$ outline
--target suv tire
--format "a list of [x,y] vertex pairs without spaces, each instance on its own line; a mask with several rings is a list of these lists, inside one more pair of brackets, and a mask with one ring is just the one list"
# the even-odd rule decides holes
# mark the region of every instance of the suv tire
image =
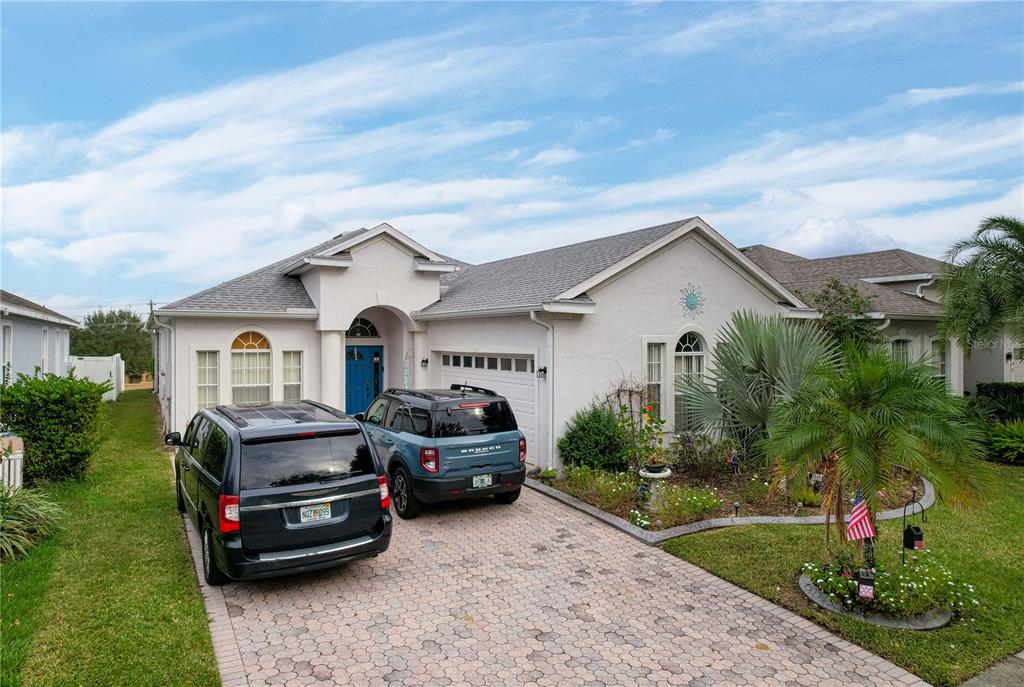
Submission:
[[396,513],[404,519],[413,519],[419,514],[422,505],[415,496],[413,492],[411,478],[407,470],[400,465],[396,470],[392,478],[391,491]]
[[498,503],[505,504],[510,504],[518,500],[521,494],[521,487],[510,491],[498,493],[493,496]]
[[208,525],[204,525],[201,536],[202,540],[201,548],[202,552],[203,575],[206,583],[211,586],[218,586],[223,584],[227,581],[227,577],[218,569],[212,550],[212,531]]
[[175,479],[175,487],[176,503],[177,509],[179,513],[186,513],[186,507],[183,496],[181,490],[181,484],[176,474]]

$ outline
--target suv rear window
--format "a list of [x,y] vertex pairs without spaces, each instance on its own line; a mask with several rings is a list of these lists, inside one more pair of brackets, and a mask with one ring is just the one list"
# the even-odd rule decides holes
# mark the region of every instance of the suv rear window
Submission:
[[518,429],[514,416],[507,402],[503,401],[484,402],[476,401],[468,401],[434,411],[434,436],[438,438],[455,437],[513,431]]
[[326,436],[304,437],[291,437],[242,445],[240,470],[241,488],[246,490],[324,482],[373,473],[374,467],[370,450],[360,432]]

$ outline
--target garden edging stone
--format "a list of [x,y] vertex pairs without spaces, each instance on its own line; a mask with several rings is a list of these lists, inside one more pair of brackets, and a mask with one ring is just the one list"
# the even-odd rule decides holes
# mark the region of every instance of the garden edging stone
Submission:
[[878,613],[868,613],[847,609],[832,601],[824,592],[819,589],[807,575],[801,573],[798,584],[801,590],[812,603],[830,612],[874,625],[897,629],[914,630],[932,630],[944,627],[952,621],[952,612],[942,609],[935,609],[922,614],[900,618]]
[[[595,507],[557,489],[532,478],[528,477],[525,483],[527,487],[583,512],[651,546],[659,546],[670,539],[707,530],[734,526],[763,524],[780,525],[822,525],[826,521],[823,515],[798,517],[794,516],[744,516],[706,519],[658,531],[645,530],[623,519]],[[930,482],[922,477],[925,492],[920,501],[922,509],[929,509],[935,503],[935,492]],[[903,516],[903,507],[879,512],[876,516],[877,521],[897,519]]]

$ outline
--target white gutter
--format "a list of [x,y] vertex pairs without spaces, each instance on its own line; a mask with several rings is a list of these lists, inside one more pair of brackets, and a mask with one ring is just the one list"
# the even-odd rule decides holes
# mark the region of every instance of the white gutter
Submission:
[[471,310],[428,313],[420,311],[415,311],[410,314],[414,319],[427,321],[432,320],[467,318],[474,317],[489,317],[530,314],[538,311],[582,315],[595,314],[597,305],[591,301],[568,300],[556,301],[516,306],[508,306],[489,308],[480,308]]
[[155,316],[172,317],[224,318],[268,319],[316,320],[318,314],[317,308],[291,308],[284,311],[236,311],[200,310],[181,310],[161,309],[154,312]]
[[0,312],[5,316],[11,315],[72,327],[76,327],[80,324],[78,321],[62,316],[55,316],[44,313],[37,310],[14,304],[13,303],[0,303]]
[[934,275],[930,273],[914,273],[916,274],[897,275],[874,277],[861,277],[860,279],[865,282],[879,284],[910,281],[916,281],[934,279]]
[[554,429],[554,382],[553,371],[554,349],[554,330],[553,325],[538,319],[536,309],[530,312],[530,320],[547,329],[546,338],[547,359],[545,380],[547,389],[547,434],[548,468],[554,468],[554,452],[555,448]]
[[936,278],[932,277],[931,279],[918,285],[915,290],[915,295],[920,298],[924,299],[923,289],[932,285],[936,282]]

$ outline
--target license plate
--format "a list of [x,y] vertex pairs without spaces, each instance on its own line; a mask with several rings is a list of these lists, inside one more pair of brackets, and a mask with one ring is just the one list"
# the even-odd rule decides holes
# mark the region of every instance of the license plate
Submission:
[[486,475],[472,476],[472,484],[473,488],[477,488],[488,487],[492,485],[492,475],[488,474]]
[[300,512],[300,522],[303,523],[330,519],[331,515],[331,503],[324,503],[315,505],[301,507]]

